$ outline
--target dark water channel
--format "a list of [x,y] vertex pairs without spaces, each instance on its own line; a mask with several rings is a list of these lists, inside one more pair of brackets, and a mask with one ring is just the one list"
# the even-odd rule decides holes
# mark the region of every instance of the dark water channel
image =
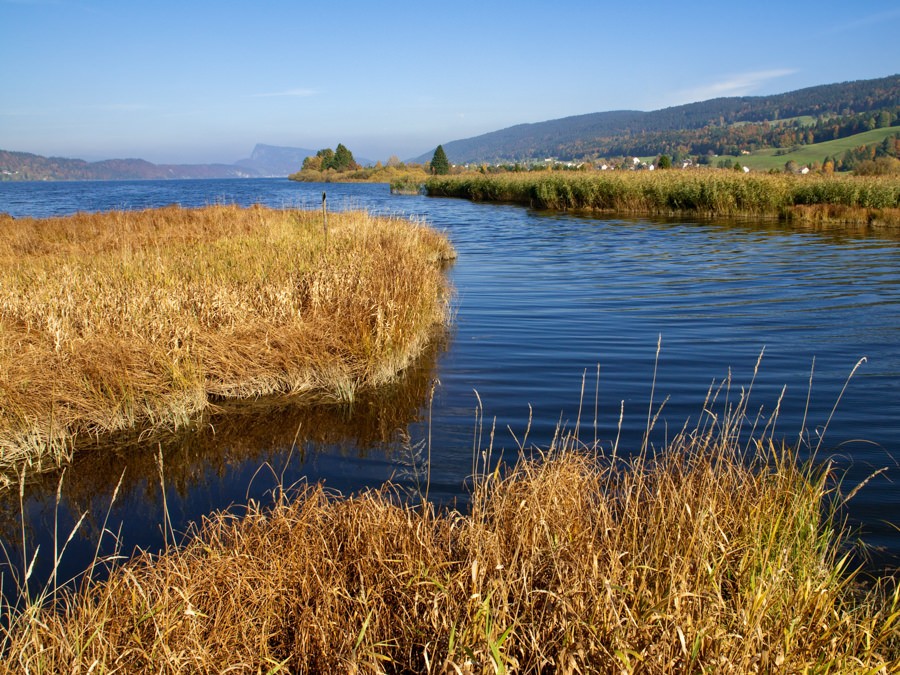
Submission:
[[[900,548],[900,489],[900,433],[900,241],[894,236],[797,231],[776,223],[615,218],[532,211],[522,207],[392,195],[384,185],[313,185],[267,180],[64,183],[0,183],[0,213],[41,216],[112,209],[133,209],[170,204],[261,203],[278,207],[318,207],[324,188],[331,208],[354,208],[419,217],[450,234],[460,256],[450,273],[457,292],[455,324],[402,382],[351,407],[301,407],[286,401],[233,406],[174,436],[143,442],[126,437],[84,456],[66,472],[56,507],[57,476],[27,486],[22,509],[17,494],[0,496],[0,539],[16,565],[21,567],[23,518],[28,557],[40,545],[33,579],[40,585],[52,570],[54,530],[63,541],[83,512],[87,514],[61,562],[60,580],[79,573],[93,557],[105,522],[101,551],[160,548],[164,540],[158,456],[162,456],[168,513],[177,532],[211,511],[254,498],[265,502],[274,485],[321,481],[344,494],[394,478],[402,488],[415,493],[427,432],[427,404],[433,387],[431,497],[446,503],[464,499],[472,465],[475,412],[480,399],[487,427],[496,418],[495,455],[515,456],[517,442],[532,417],[529,445],[547,445],[559,423],[575,426],[583,377],[587,380],[581,435],[610,447],[620,432],[619,449],[638,448],[645,429],[658,344],[661,338],[654,401],[667,400],[651,440],[659,446],[688,420],[697,421],[711,383],[731,376],[731,401],[749,387],[758,358],[763,353],[749,408],[768,422],[782,394],[775,434],[793,442],[802,434],[847,472],[841,490],[848,492],[882,466],[888,470],[870,481],[850,503],[849,518],[871,550],[875,567],[896,565]],[[849,382],[828,429],[824,427],[855,363],[866,359]],[[599,366],[598,424],[593,420]],[[3,574],[4,591],[9,593],[12,576]]]

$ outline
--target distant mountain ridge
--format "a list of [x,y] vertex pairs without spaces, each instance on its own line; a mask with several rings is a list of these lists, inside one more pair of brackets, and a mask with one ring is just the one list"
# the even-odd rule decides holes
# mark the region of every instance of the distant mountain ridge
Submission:
[[249,158],[237,161],[236,165],[266,176],[286,176],[299,170],[305,158],[316,154],[316,150],[258,144],[254,148]]
[[249,158],[240,160],[234,164],[154,164],[142,159],[114,159],[90,162],[80,159],[42,156],[30,153],[0,150],[0,180],[142,180],[220,178],[284,177],[300,168],[305,157],[316,154],[314,150],[257,144]]
[[[444,150],[451,162],[457,164],[522,160],[551,157],[569,160],[593,155],[620,154],[614,151],[628,148],[629,144],[620,141],[644,134],[661,134],[682,130],[695,130],[713,126],[721,127],[741,122],[753,123],[804,116],[837,115],[900,107],[900,74],[889,77],[816,86],[776,95],[752,97],[726,97],[672,107],[650,112],[627,110],[593,113],[529,124],[522,124],[470,138],[443,143]],[[432,158],[431,151],[409,161],[426,162]]]

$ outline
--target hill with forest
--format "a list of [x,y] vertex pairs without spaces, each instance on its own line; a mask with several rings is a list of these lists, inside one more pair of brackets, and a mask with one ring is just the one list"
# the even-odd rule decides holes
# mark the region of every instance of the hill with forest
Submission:
[[[647,112],[628,110],[594,113],[529,124],[522,124],[471,138],[444,143],[443,147],[450,161],[456,164],[528,161],[552,157],[565,162],[622,156],[679,155],[737,155],[765,148],[787,148],[843,138],[873,129],[900,123],[900,74],[884,78],[822,85],[776,95],[719,98]],[[410,161],[424,162],[430,159],[431,151]]]
[[142,180],[220,178],[283,177],[299,169],[305,157],[316,154],[314,150],[256,144],[250,157],[231,164],[155,164],[142,159],[113,159],[91,162],[80,159],[41,156],[33,153],[0,150],[0,180]]

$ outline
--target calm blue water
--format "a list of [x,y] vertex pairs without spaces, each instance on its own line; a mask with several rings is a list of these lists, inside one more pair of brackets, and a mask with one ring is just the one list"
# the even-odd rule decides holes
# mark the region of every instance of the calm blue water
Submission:
[[[346,493],[393,477],[406,487],[414,486],[411,456],[427,435],[427,393],[431,379],[439,380],[433,398],[431,497],[444,501],[466,498],[465,480],[471,474],[476,406],[482,401],[486,438],[496,418],[494,448],[514,452],[532,415],[528,444],[547,444],[559,422],[574,427],[584,373],[588,373],[581,437],[613,445],[624,405],[620,449],[639,447],[646,422],[658,342],[661,338],[654,401],[666,403],[652,439],[659,446],[688,420],[697,421],[710,383],[732,375],[731,401],[750,386],[757,358],[765,351],[752,391],[750,410],[767,421],[783,393],[776,431],[792,443],[803,431],[824,457],[833,456],[846,475],[841,489],[848,492],[882,466],[889,469],[868,483],[850,504],[849,519],[873,548],[876,565],[897,564],[900,536],[890,523],[900,523],[900,464],[900,243],[897,239],[794,231],[776,224],[600,218],[454,200],[390,195],[386,185],[312,185],[267,179],[153,182],[0,183],[0,211],[17,216],[43,216],[112,209],[136,209],[175,203],[187,206],[227,203],[319,208],[324,189],[331,209],[356,208],[420,218],[450,234],[460,256],[450,273],[458,294],[455,324],[442,349],[422,361],[410,384],[383,401],[341,411],[282,410],[243,416],[159,445],[122,448],[65,477],[60,510],[54,509],[55,481],[29,488],[24,508],[30,551],[56,528],[66,534],[83,511],[89,514],[68,550],[59,577],[76,573],[93,554],[108,511],[108,529],[119,531],[121,549],[162,544],[159,477],[152,459],[159,448],[165,449],[167,504],[176,532],[214,509],[265,497],[275,481],[319,480]],[[18,499],[4,507],[1,533],[9,550],[19,551]],[[850,382],[826,431],[825,425],[855,363],[866,359]],[[107,506],[123,470],[126,476],[112,509]],[[593,398],[600,368],[596,432]],[[112,549],[107,535],[100,550]]]

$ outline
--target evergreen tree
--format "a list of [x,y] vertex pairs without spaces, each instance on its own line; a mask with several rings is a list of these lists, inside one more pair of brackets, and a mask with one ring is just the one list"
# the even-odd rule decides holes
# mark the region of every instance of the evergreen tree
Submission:
[[358,165],[356,163],[351,152],[342,144],[339,143],[335,149],[332,166],[337,172],[356,169]]
[[439,145],[436,149],[431,162],[431,172],[435,175],[445,175],[450,173],[450,165],[442,145]]
[[334,151],[329,148],[325,148],[317,151],[316,157],[320,158],[320,170],[326,170],[333,167],[334,157]]
[[304,168],[314,169],[323,171],[330,169],[339,172],[353,170],[357,170],[359,166],[354,159],[352,153],[344,145],[339,143],[336,149],[325,148],[318,151],[315,158],[308,158],[304,163]]

